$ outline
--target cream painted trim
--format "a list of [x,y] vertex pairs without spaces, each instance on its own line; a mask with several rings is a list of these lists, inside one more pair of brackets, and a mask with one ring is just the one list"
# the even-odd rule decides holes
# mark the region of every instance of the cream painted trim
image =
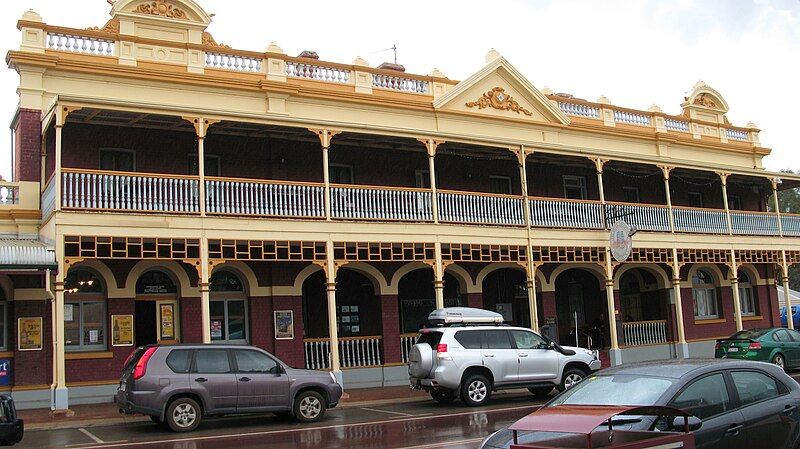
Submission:
[[314,264],[310,264],[299,272],[295,278],[294,285],[292,286],[273,286],[272,291],[274,296],[291,296],[302,297],[302,292],[303,284],[307,278],[318,271],[324,271],[321,266]]
[[426,269],[434,271],[432,267],[421,262],[409,262],[396,270],[392,277],[390,285],[391,287],[391,294],[396,295],[400,293],[398,292],[399,282],[402,278],[402,277],[411,272],[420,269]]
[[339,266],[340,269],[350,269],[359,273],[367,277],[372,282],[375,294],[376,295],[386,295],[391,294],[389,285],[386,282],[385,276],[375,267],[367,263],[361,262],[349,262]]
[[[760,277],[757,269],[750,263],[741,263],[737,265],[739,270],[743,270],[747,273],[750,278],[750,284],[754,286],[761,285],[768,285],[767,280]],[[738,272],[737,275],[738,278]]]
[[220,270],[225,271],[231,271],[242,279],[245,284],[245,292],[247,296],[258,297],[263,297],[272,296],[272,287],[268,286],[260,286],[253,270],[245,262],[234,260],[226,260],[225,262],[215,266],[209,275],[212,275]]
[[12,296],[14,301],[39,300],[49,300],[50,296],[49,292],[43,288],[22,288],[20,289],[15,289]]
[[590,263],[579,263],[577,264],[560,264],[550,275],[550,279],[555,291],[555,286],[558,276],[564,272],[571,269],[582,269],[591,273],[597,278],[601,292],[606,290],[605,281],[605,272],[599,265]]
[[656,264],[624,263],[615,274],[614,283],[614,290],[620,290],[620,281],[623,274],[633,269],[642,269],[647,271],[655,277],[658,283],[658,289],[666,289],[671,288],[671,280],[664,270]]
[[448,273],[457,279],[459,283],[459,289],[461,293],[471,294],[482,293],[482,287],[473,283],[472,278],[468,271],[463,267],[457,264],[451,264],[446,266],[445,273]]
[[482,291],[483,282],[488,275],[495,271],[502,269],[511,269],[521,271],[526,274],[526,280],[527,278],[527,272],[525,266],[518,263],[510,262],[494,262],[496,263],[491,263],[482,269],[476,276],[475,285],[480,287]]
[[125,290],[117,287],[116,279],[108,266],[100,260],[96,259],[86,259],[71,266],[66,275],[68,275],[70,271],[82,268],[87,268],[99,275],[102,278],[105,285],[106,293],[106,298],[134,298],[133,294],[126,295]]
[[688,273],[686,281],[681,281],[681,287],[692,288],[692,278],[695,272],[699,269],[703,269],[710,272],[715,278],[717,287],[730,287],[731,285],[730,280],[723,275],[718,265],[701,263],[702,264],[693,264]]
[[153,269],[163,271],[172,276],[179,288],[178,297],[200,297],[200,292],[199,287],[192,287],[188,275],[184,270],[177,262],[170,260],[140,260],[129,272],[125,282],[124,294],[126,298],[136,298],[136,283],[140,276],[146,272]]

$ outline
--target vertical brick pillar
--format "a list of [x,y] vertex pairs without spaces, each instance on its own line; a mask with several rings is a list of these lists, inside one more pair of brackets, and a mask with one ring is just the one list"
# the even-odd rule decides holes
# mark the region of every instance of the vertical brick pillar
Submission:
[[180,299],[180,310],[182,338],[182,343],[203,343],[201,315],[201,301],[199,297],[186,297]]
[[14,160],[13,175],[15,181],[32,181],[36,182],[40,181],[41,173],[41,124],[40,119],[42,111],[30,109],[20,109],[17,123],[14,132]]
[[546,292],[538,292],[538,297],[540,300],[541,307],[541,311],[545,321],[539,324],[545,324],[548,317],[557,318],[556,300],[554,291],[548,291]]
[[274,331],[272,297],[249,297],[249,312],[251,343],[253,345],[274,353]]
[[467,293],[466,298],[467,306],[475,308],[483,308],[483,297],[482,293]]
[[[773,284],[768,285],[761,285],[753,288],[755,289],[759,308],[758,312],[765,320],[769,320],[772,327],[781,327],[780,310],[780,306],[778,300],[778,296],[777,287]],[[792,312],[787,312],[790,317]]]
[[298,296],[273,296],[272,301],[272,310],[293,310],[294,338],[288,339],[274,340],[274,352],[276,356],[291,366],[297,368],[305,368],[305,356],[303,340],[304,336],[302,297]]
[[[13,301],[13,318],[10,322],[8,331],[9,349],[13,350],[14,356],[12,363],[12,379],[15,386],[44,386],[49,387],[52,382],[52,373],[53,369],[52,358],[52,351],[53,343],[52,339],[51,306],[46,300],[24,300],[22,301]],[[19,351],[17,343],[17,325],[19,317],[42,317],[42,350],[26,351]]]
[[399,308],[398,299],[396,295],[380,295],[382,332],[382,351],[384,364],[392,364],[401,363],[400,327]]

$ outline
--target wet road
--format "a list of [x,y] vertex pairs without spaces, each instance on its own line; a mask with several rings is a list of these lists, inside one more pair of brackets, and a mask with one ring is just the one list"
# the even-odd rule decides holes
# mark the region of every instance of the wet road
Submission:
[[446,406],[431,401],[364,407],[354,407],[329,410],[322,422],[311,424],[302,424],[268,415],[211,419],[204,421],[198,430],[191,433],[177,434],[149,422],[109,426],[94,426],[81,429],[42,430],[26,432],[22,443],[14,447],[23,448],[59,448],[194,449],[227,448],[247,449],[261,448],[272,449],[299,448],[329,449],[338,448],[390,449],[436,449],[440,448],[473,449],[490,433],[513,422],[534,410],[538,405],[529,394],[503,394],[496,397],[488,407],[468,408],[457,403]]

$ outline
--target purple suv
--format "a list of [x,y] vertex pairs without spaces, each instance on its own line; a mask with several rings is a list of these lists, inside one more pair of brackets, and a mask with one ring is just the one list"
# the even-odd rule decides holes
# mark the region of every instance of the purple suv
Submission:
[[331,372],[291,368],[271,354],[259,348],[243,345],[151,345],[137,348],[125,363],[115,400],[123,413],[140,413],[149,415],[154,422],[165,423],[175,432],[193,431],[200,424],[202,417],[213,415],[270,412],[282,415],[290,415],[302,422],[313,422],[321,419],[326,409],[336,406],[342,394],[342,389]]

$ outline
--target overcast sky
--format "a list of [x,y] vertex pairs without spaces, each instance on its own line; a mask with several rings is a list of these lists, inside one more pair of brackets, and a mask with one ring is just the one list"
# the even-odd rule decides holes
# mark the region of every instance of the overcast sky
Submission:
[[[427,74],[434,66],[453,79],[464,79],[482,67],[485,53],[494,47],[539,88],[546,87],[592,101],[605,94],[615,105],[645,109],[655,103],[667,113],[681,113],[679,104],[699,79],[721,92],[731,108],[728,117],[735,126],[754,121],[762,130],[761,143],[774,151],[764,162],[769,170],[788,168],[800,171],[800,140],[797,135],[800,98],[800,0],[708,0],[629,1],[570,0],[536,1],[508,0],[479,1],[407,0],[398,2],[307,0],[298,1],[198,0],[199,5],[216,15],[209,29],[217,40],[238,49],[261,51],[273,40],[292,56],[304,50],[317,51],[323,60],[347,63],[361,55],[373,66],[392,59],[392,52],[383,50],[397,44],[399,61],[411,73]],[[18,48],[20,36],[15,24],[25,9],[33,8],[50,24],[79,28],[104,25],[110,8],[105,0],[21,0],[7,3],[0,21],[0,46],[4,55],[9,48]],[[17,104],[18,75],[9,69],[0,71],[0,122],[9,124]],[[8,180],[10,169],[10,138],[0,144],[0,173]]]

